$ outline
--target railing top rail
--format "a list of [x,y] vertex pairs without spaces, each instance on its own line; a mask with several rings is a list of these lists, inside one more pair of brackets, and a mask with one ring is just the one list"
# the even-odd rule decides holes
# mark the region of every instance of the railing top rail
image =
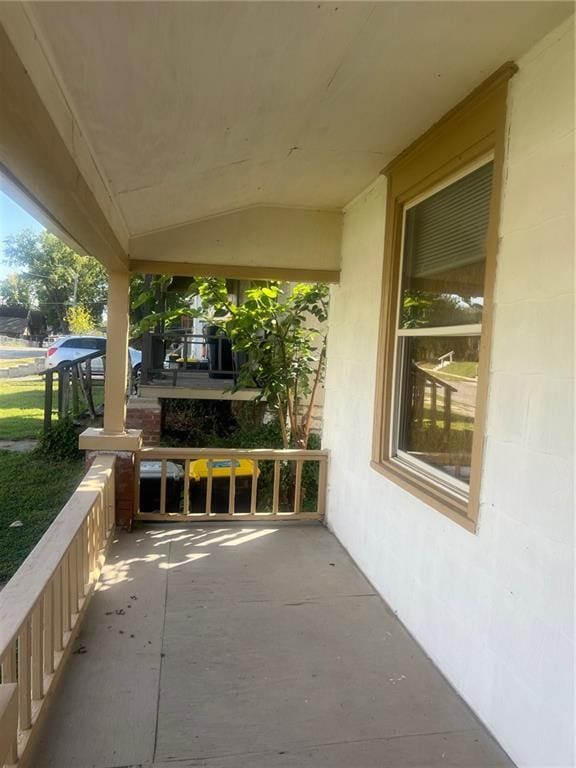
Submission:
[[458,390],[456,388],[437,376],[436,376],[427,370],[422,368],[413,362],[413,369],[417,374],[421,376],[425,379],[443,388],[448,391],[455,392]]
[[0,659],[4,656],[42,595],[46,585],[56,572],[70,545],[103,489],[106,482],[111,478],[115,460],[114,455],[102,455],[97,457],[80,484],[48,529],[15,574],[0,593]]
[[202,342],[206,340],[223,340],[227,339],[225,332],[221,331],[217,333],[201,333],[199,334],[187,329],[168,329],[161,332],[148,332],[149,338],[166,339],[171,337],[182,338],[186,337],[186,340],[197,339]]
[[287,449],[241,449],[219,448],[194,448],[148,447],[140,449],[139,453],[141,460],[155,458],[168,459],[172,458],[179,459],[192,458],[206,458],[245,457],[257,460],[317,460],[328,459],[329,451],[325,449],[321,450]]

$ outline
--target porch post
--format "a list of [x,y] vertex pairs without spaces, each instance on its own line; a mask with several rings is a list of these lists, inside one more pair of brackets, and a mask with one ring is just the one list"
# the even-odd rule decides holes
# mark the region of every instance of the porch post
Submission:
[[128,369],[129,307],[129,272],[109,272],[108,309],[106,353],[105,395],[103,431],[105,435],[115,435],[124,434],[125,430],[126,406],[126,392]]
[[140,450],[142,443],[142,431],[138,429],[126,430],[126,396],[128,361],[129,315],[129,272],[110,271],[109,275],[107,336],[106,349],[104,418],[102,429],[88,428],[80,435],[79,445],[86,453],[87,464],[99,453],[112,453],[116,455],[115,472],[115,496],[116,524],[131,530],[135,510],[134,497],[134,453]]

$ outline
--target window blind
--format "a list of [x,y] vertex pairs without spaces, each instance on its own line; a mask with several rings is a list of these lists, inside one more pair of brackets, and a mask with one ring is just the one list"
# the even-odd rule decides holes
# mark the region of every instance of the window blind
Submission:
[[408,210],[406,214],[404,248],[404,272],[405,276],[422,277],[434,275],[483,261],[485,257],[485,244],[488,225],[494,163],[490,162],[422,201]]

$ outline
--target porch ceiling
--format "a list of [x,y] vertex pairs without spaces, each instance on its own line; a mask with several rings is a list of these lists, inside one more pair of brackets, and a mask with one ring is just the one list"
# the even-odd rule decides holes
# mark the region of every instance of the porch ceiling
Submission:
[[[0,19],[61,139],[122,248],[137,263],[152,260],[177,264],[245,264],[255,273],[271,267],[303,267],[293,261],[295,249],[268,257],[286,233],[295,230],[296,209],[309,209],[312,228],[327,234],[301,237],[297,248],[301,262],[334,278],[338,273],[339,218],[336,214],[374,178],[383,166],[505,61],[516,58],[573,10],[571,2],[186,2],[39,2],[0,4]],[[80,245],[102,258],[79,234],[83,211],[59,203],[62,225]],[[256,207],[263,212],[239,220],[221,215]],[[235,253],[239,231],[251,257],[242,261]],[[41,206],[50,211],[50,201],[34,189]],[[203,228],[193,223],[215,217],[220,220]],[[317,253],[318,236],[325,238],[323,255]],[[290,209],[275,228],[281,209]],[[331,222],[325,219],[327,210],[337,217]]]
[[256,204],[339,209],[364,188],[380,170],[394,156],[506,60],[517,57],[572,10],[572,3],[538,2],[498,2],[268,3],[252,2],[128,3],[40,2],[27,8],[130,237]]

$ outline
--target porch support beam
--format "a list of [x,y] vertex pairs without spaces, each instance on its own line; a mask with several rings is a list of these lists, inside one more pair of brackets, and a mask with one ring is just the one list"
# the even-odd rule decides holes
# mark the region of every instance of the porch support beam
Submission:
[[126,392],[128,372],[129,303],[129,274],[125,272],[110,272],[109,277],[107,326],[110,331],[107,335],[106,350],[105,400],[104,409],[104,434],[111,435],[125,434],[126,402]]
[[235,264],[212,264],[192,262],[187,263],[166,261],[130,260],[130,269],[132,273],[153,274],[167,274],[175,276],[194,277],[223,277],[242,280],[275,280],[291,282],[311,282],[338,283],[340,279],[340,270],[309,269],[284,267],[246,266]]

